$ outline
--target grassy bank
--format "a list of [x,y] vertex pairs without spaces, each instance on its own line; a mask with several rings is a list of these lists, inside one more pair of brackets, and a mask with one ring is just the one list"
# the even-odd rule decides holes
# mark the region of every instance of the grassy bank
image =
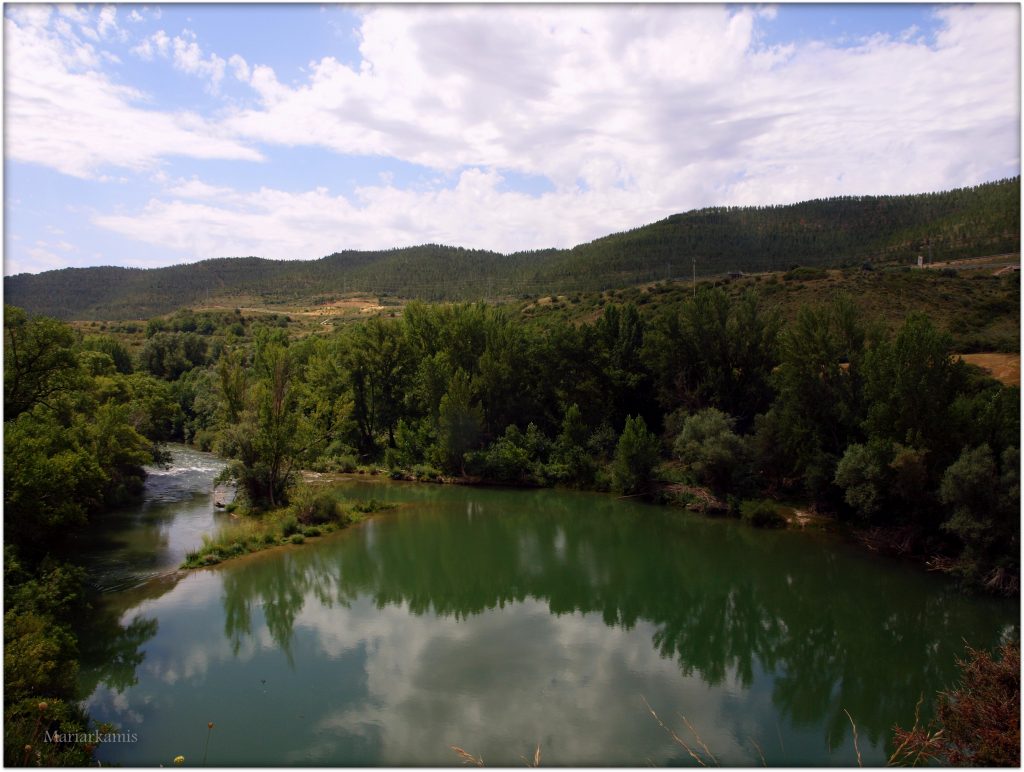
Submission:
[[300,544],[361,521],[374,512],[392,509],[395,505],[382,503],[375,500],[351,502],[338,500],[327,491],[303,487],[298,490],[287,507],[260,513],[240,513],[236,522],[222,528],[214,535],[204,535],[202,547],[188,553],[182,568],[197,568],[214,565],[232,558],[288,544]]

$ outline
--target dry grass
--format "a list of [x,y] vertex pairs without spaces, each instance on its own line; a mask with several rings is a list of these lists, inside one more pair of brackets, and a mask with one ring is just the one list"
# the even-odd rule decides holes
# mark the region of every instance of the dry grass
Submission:
[[850,713],[844,707],[843,711],[847,716],[851,724],[853,735],[853,743],[857,758],[858,766],[863,768],[863,763],[860,751],[859,749],[858,736],[856,725]]
[[459,757],[464,765],[483,767],[484,763],[482,757],[478,757],[473,755],[467,751],[457,746],[451,745],[450,747]]
[[1021,357],[1019,353],[975,353],[959,355],[961,359],[968,363],[982,368],[997,380],[1006,385],[1013,386],[1021,386]]
[[[672,729],[663,722],[647,701],[645,697],[641,697],[650,714],[663,730],[671,737],[673,741],[687,752],[700,766],[704,767],[708,766],[701,754],[697,752]],[[683,716],[683,720],[696,738],[697,743],[712,762],[717,766],[718,763],[689,722]]]

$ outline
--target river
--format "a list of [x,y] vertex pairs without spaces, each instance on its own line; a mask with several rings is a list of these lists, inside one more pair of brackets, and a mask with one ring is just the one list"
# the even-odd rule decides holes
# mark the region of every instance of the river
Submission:
[[953,682],[964,641],[989,648],[1017,629],[1018,602],[963,596],[941,576],[865,553],[826,534],[767,531],[604,495],[551,490],[526,491],[368,481],[340,484],[338,496],[388,500],[400,505],[355,527],[294,547],[279,548],[186,574],[173,568],[224,515],[214,514],[208,486],[221,462],[197,451],[176,449],[174,468],[149,479],[146,503],[100,529],[114,546],[90,553],[98,594],[97,631],[84,645],[82,680],[90,714],[137,735],[137,742],[100,747],[102,762],[136,766],[168,764],[180,754],[191,764],[240,765],[458,765],[452,744],[481,757],[488,766],[518,766],[540,746],[542,765],[658,765],[696,763],[650,714],[648,704],[693,752],[727,765],[805,765],[856,765],[849,711],[865,764],[884,764],[893,724],[910,725],[919,696],[928,716],[935,691]]

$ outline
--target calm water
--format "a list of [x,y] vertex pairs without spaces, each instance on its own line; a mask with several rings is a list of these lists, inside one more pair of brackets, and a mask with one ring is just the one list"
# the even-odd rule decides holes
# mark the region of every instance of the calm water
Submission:
[[645,700],[681,738],[699,750],[693,729],[722,765],[761,765],[759,749],[773,765],[856,765],[847,709],[856,722],[865,764],[883,764],[892,724],[912,722],[915,703],[953,680],[963,640],[989,648],[1016,627],[1018,604],[958,596],[942,578],[838,544],[830,537],[796,532],[772,533],[601,495],[360,482],[345,485],[338,494],[392,500],[403,506],[339,534],[185,575],[168,572],[203,528],[217,527],[210,500],[194,496],[143,508],[136,519],[125,519],[121,560],[132,560],[145,540],[160,552],[131,583],[127,566],[95,564],[101,586],[134,586],[103,594],[88,657],[104,665],[83,669],[90,713],[139,735],[137,744],[103,747],[101,759],[126,765],[168,764],[180,753],[189,765],[202,763],[208,720],[213,722],[207,765],[458,765],[450,744],[482,756],[487,766],[519,766],[539,742],[544,765],[694,764],[647,712]]

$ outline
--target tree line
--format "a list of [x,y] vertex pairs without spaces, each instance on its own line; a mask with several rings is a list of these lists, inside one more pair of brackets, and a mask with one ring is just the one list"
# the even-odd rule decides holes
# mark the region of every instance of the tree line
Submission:
[[933,260],[1020,251],[1020,177],[967,188],[920,195],[839,197],[771,207],[713,207],[675,215],[664,220],[566,249],[533,250],[509,254],[433,244],[379,251],[344,250],[316,260],[266,260],[254,257],[218,258],[190,264],[147,270],[106,267],[66,269],[4,278],[7,300],[31,311],[67,319],[112,319],[145,318],[218,297],[254,295],[269,303],[362,291],[425,300],[467,300],[573,291],[592,291],[690,275],[694,269],[702,276],[733,272],[788,270],[792,265],[831,266],[858,264],[866,260],[913,262],[919,253]]
[[[707,288],[689,299],[642,314],[635,305],[607,303],[593,322],[567,323],[551,316],[525,321],[508,310],[481,303],[440,305],[410,303],[399,318],[377,318],[293,341],[285,326],[251,321],[244,334],[153,331],[138,360],[169,388],[177,407],[166,434],[234,459],[231,468],[253,509],[282,505],[300,468],[328,471],[368,466],[418,480],[457,476],[512,485],[565,485],[677,500],[694,486],[708,490],[733,513],[760,499],[796,499],[857,526],[873,540],[895,550],[929,556],[970,583],[1010,592],[1017,587],[1019,394],[951,356],[950,338],[922,314],[911,314],[897,330],[862,320],[848,297],[804,308],[787,324],[752,291],[732,298],[719,288]],[[153,351],[176,351],[171,368]]]

